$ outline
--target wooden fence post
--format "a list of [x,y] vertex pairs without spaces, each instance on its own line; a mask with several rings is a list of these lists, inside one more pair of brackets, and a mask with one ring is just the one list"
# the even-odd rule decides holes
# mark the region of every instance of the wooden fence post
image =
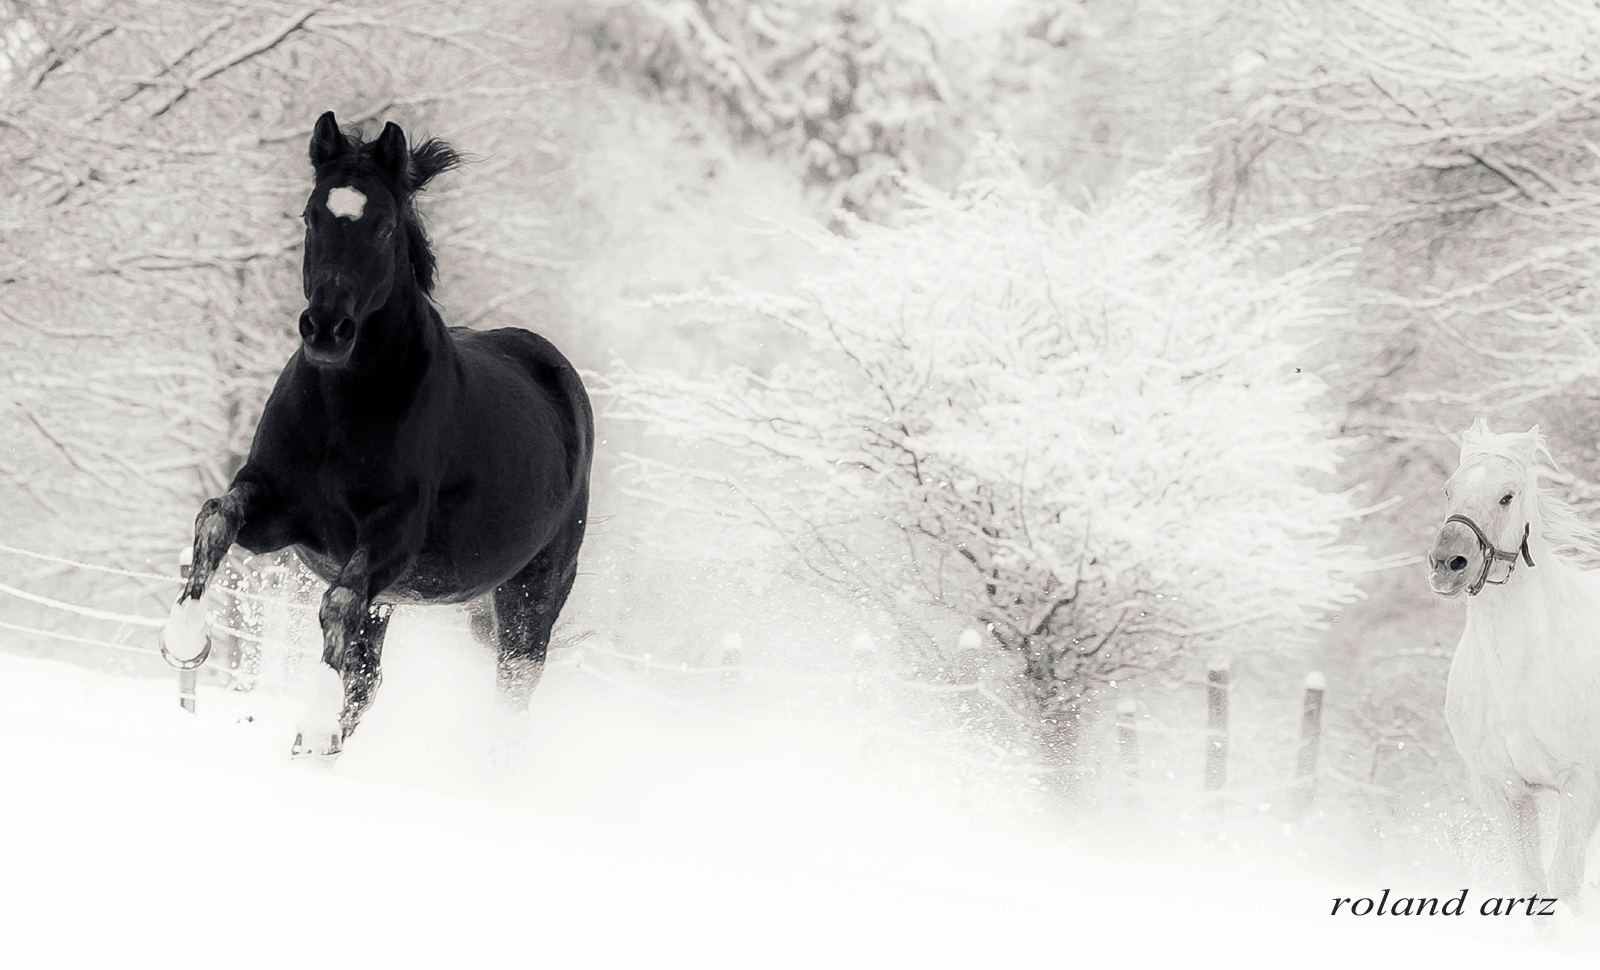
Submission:
[[1118,702],[1116,710],[1117,732],[1117,745],[1122,758],[1125,774],[1131,780],[1136,780],[1138,776],[1139,754],[1137,732],[1135,720],[1137,709],[1133,699],[1125,698]]
[[1138,802],[1137,787],[1139,772],[1139,747],[1136,723],[1137,707],[1132,698],[1124,698],[1116,705],[1116,732],[1117,744],[1122,760],[1125,784],[1128,789],[1128,803],[1131,808]]
[[854,677],[853,690],[855,701],[858,707],[865,708],[869,707],[873,698],[871,675],[876,660],[875,639],[869,631],[859,630],[853,636],[851,642],[851,655]]
[[742,664],[743,638],[739,633],[735,632],[727,635],[722,642],[723,649],[721,659],[721,665],[724,669],[720,678],[721,700],[724,708],[734,707],[740,684],[740,675],[739,668]]
[[1206,756],[1204,788],[1209,791],[1220,790],[1226,784],[1226,766],[1228,747],[1228,698],[1230,665],[1227,658],[1212,660],[1207,669],[1208,703]]
[[1320,740],[1322,708],[1326,683],[1325,678],[1320,672],[1314,671],[1306,675],[1300,749],[1296,775],[1296,782],[1291,808],[1291,819],[1297,819],[1310,809],[1314,802],[1316,785],[1316,773]]

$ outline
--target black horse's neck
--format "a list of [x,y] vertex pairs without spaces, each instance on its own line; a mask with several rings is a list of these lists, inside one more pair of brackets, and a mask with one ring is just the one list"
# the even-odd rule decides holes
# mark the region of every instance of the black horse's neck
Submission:
[[439,313],[406,273],[394,287],[387,301],[363,324],[363,332],[346,367],[318,370],[318,384],[331,416],[366,424],[376,415],[401,417],[426,381],[448,363],[454,348]]

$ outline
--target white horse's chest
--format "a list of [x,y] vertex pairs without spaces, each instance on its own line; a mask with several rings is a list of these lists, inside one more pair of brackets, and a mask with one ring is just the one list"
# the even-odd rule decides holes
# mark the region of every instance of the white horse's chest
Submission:
[[1595,689],[1600,682],[1600,622],[1586,628],[1553,626],[1539,619],[1515,627],[1470,620],[1451,665],[1446,697],[1446,713],[1451,732],[1470,772],[1479,778],[1559,787],[1572,767],[1600,762],[1600,710]]

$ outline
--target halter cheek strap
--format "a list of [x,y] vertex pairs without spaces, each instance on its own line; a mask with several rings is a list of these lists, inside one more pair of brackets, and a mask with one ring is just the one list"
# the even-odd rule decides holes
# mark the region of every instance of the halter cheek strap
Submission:
[[[1527,544],[1531,525],[1525,522],[1523,539],[1519,551],[1507,551],[1498,549],[1475,522],[1465,515],[1456,514],[1448,517],[1445,523],[1460,522],[1472,531],[1478,543],[1483,561],[1483,566],[1476,580],[1468,588],[1469,595],[1477,595],[1485,585],[1502,585],[1508,582],[1520,555],[1530,568],[1535,567]],[[1490,582],[1487,577],[1496,561],[1505,561],[1509,564],[1506,578],[1497,582]]]

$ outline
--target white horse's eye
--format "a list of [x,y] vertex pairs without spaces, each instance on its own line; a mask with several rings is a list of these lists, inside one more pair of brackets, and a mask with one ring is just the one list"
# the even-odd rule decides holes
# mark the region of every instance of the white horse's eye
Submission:
[[1499,504],[1502,506],[1508,506],[1511,502],[1513,498],[1513,493],[1506,493],[1501,499]]

